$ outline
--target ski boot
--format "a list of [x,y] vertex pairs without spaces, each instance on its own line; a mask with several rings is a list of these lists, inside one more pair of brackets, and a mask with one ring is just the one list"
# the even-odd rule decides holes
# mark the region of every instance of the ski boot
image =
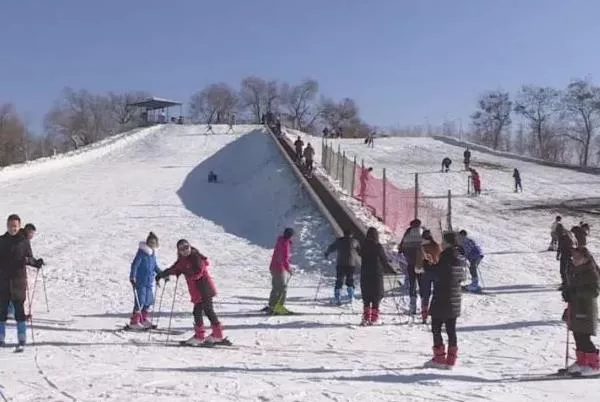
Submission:
[[334,304],[338,305],[339,307],[342,303],[341,298],[341,293],[340,289],[336,289],[338,288],[334,289]]
[[17,334],[18,342],[17,351],[18,351],[22,350],[26,343],[27,336],[26,335],[27,325],[25,321],[19,321],[16,326],[17,330]]
[[587,362],[587,357],[585,353],[579,350],[576,350],[576,362],[567,367],[566,371],[570,374],[580,373],[585,367]]
[[457,346],[449,346],[447,351],[446,360],[446,368],[451,369],[453,368],[456,363],[458,350]]
[[211,325],[212,333],[206,338],[204,342],[210,344],[218,343],[223,342],[224,339],[223,334],[222,327],[220,323],[215,324]]
[[473,278],[471,284],[465,286],[464,289],[465,291],[475,293],[481,293],[482,291],[482,289],[477,278]]
[[585,365],[582,366],[579,375],[584,376],[591,376],[600,374],[600,362],[599,353],[597,349],[595,352],[585,353]]
[[445,345],[433,346],[434,357],[430,360],[423,365],[427,368],[446,368],[447,364]]
[[141,322],[142,318],[142,314],[138,311],[134,311],[131,316],[130,319],[129,328],[136,330],[140,330],[145,328],[144,327]]
[[140,324],[142,328],[147,329],[151,328],[152,327],[152,323],[150,319],[150,314],[148,311],[142,310],[140,318]]
[[370,325],[380,325],[381,323],[381,321],[379,319],[379,309],[377,308],[372,308],[371,311],[371,316]]
[[363,312],[363,316],[360,325],[363,326],[367,326],[371,324],[371,317],[372,311],[370,307],[364,307]]
[[192,337],[185,341],[181,342],[182,344],[190,346],[198,346],[202,344],[205,340],[205,330],[203,324],[199,324],[201,325],[195,325],[194,328],[194,334]]
[[347,295],[351,304],[354,300],[355,296],[355,288],[353,287],[347,287]]

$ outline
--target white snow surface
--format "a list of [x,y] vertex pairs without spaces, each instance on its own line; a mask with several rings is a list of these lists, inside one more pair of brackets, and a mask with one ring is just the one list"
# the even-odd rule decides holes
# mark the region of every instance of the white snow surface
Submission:
[[[382,308],[385,326],[358,328],[361,306],[335,308],[326,304],[332,292],[332,262],[325,262],[321,255],[332,237],[331,229],[318,213],[266,133],[258,126],[236,126],[236,134],[203,135],[206,126],[164,126],[144,130],[97,156],[71,163],[69,157],[49,170],[24,166],[19,176],[3,178],[0,208],[7,215],[15,212],[37,225],[39,234],[33,241],[34,254],[44,258],[50,312],[46,311],[40,275],[33,303],[35,343],[22,354],[12,354],[10,348],[0,350],[0,390],[9,401],[127,401],[447,401],[489,400],[494,401],[591,400],[600,390],[598,380],[515,382],[510,377],[553,372],[564,364],[565,325],[559,320],[564,306],[556,289],[558,282],[558,261],[547,251],[550,225],[557,210],[573,225],[583,217],[592,225],[591,250],[597,249],[597,217],[580,212],[570,216],[560,202],[600,196],[600,177],[475,153],[473,159],[482,177],[484,192],[480,198],[466,197],[466,173],[437,174],[443,156],[450,155],[457,170],[463,150],[429,139],[376,139],[375,149],[367,149],[360,140],[335,140],[349,152],[354,152],[376,167],[388,167],[388,176],[400,185],[410,185],[408,172],[422,171],[422,192],[435,197],[453,189],[453,221],[455,228],[466,228],[487,253],[480,269],[489,295],[463,295],[463,314],[459,320],[459,360],[453,372],[422,368],[431,355],[432,339],[427,326],[407,323],[406,317],[398,315],[395,301],[404,309],[405,299],[385,297]],[[160,237],[159,263],[164,269],[174,261],[176,240],[186,238],[208,256],[219,292],[214,304],[228,336],[236,346],[228,350],[165,347],[165,335],[115,332],[128,318],[133,304],[128,270],[138,244],[151,229]],[[293,261],[299,272],[290,282],[288,308],[304,315],[268,318],[254,313],[265,305],[270,288],[268,266],[275,237],[288,225],[296,228]],[[192,324],[191,305],[184,283],[179,281],[172,326],[188,333],[170,336],[171,341],[190,337]],[[157,299],[165,288],[159,326],[166,327],[175,285],[174,279],[158,290]],[[525,193],[513,194],[511,172],[515,162],[521,170]],[[223,183],[208,185],[206,175],[213,168]],[[12,321],[7,332],[7,341],[13,344],[16,336]],[[321,272],[326,273],[315,302]],[[30,270],[30,288],[34,287],[35,272]],[[214,127],[217,133],[227,132],[227,126]]]

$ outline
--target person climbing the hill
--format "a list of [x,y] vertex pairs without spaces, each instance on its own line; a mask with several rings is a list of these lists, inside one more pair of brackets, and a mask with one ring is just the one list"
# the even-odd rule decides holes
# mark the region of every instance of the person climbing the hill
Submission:
[[515,192],[521,191],[522,192],[523,191],[522,186],[520,173],[518,169],[516,168],[515,167],[512,177],[514,178],[515,186]]
[[309,142],[305,148],[303,152],[303,154],[305,161],[305,165],[306,173],[311,176],[313,169],[313,160],[315,152],[315,151],[310,142]]
[[479,174],[476,170],[471,168],[470,170],[471,174],[471,181],[473,185],[474,194],[476,195],[480,195],[481,193],[481,178]]
[[558,245],[556,259],[559,263],[560,274],[561,278],[561,284],[558,290],[562,290],[566,285],[566,274],[568,266],[571,262],[572,252],[574,245],[573,240],[570,234],[562,224],[557,224],[556,230],[558,237]]
[[298,161],[299,163],[302,158],[303,154],[303,150],[304,144],[300,136],[298,136],[296,142],[295,140],[294,145],[296,156],[297,163]]
[[12,302],[15,309],[15,316],[17,331],[18,344],[21,349],[26,343],[26,316],[24,308],[28,283],[26,266],[29,265],[39,269],[44,265],[43,259],[33,259],[29,240],[20,232],[21,226],[21,218],[14,214],[7,217],[7,232],[0,237],[0,346],[5,344],[7,314],[9,302]]
[[452,161],[449,157],[445,157],[442,161],[442,167],[441,171],[444,173],[445,173],[449,172]]
[[407,265],[407,276],[408,288],[410,299],[409,314],[412,315],[416,314],[417,294],[417,273],[423,273],[423,251],[422,242],[423,244],[421,222],[419,219],[414,219],[410,224],[409,228],[406,230],[398,247],[398,252],[406,257]]
[[423,241],[423,252],[424,256],[423,263],[424,272],[420,274],[419,283],[419,288],[421,300],[421,314],[423,323],[426,323],[429,311],[429,306],[435,271],[435,265],[439,262],[439,258],[442,251],[441,247],[434,239],[430,231],[428,230],[424,230],[422,235]]
[[154,303],[154,291],[153,287],[155,279],[155,275],[160,273],[161,271],[157,264],[156,251],[159,246],[159,241],[157,236],[151,231],[145,241],[139,242],[138,249],[131,265],[129,279],[133,288],[134,296],[134,306],[129,325],[130,329],[147,329],[151,327],[150,310]]
[[576,240],[576,247],[585,247],[587,244],[587,235],[585,229],[580,225],[579,225],[571,227],[571,232],[574,236]]
[[[27,223],[18,233],[26,238],[31,242],[35,235],[37,231],[35,225],[31,223]],[[11,300],[9,303],[7,315],[8,319],[14,319],[15,315],[15,309]],[[40,260],[43,266],[43,259]],[[27,314],[26,317],[27,319]]]
[[597,331],[598,313],[597,300],[600,283],[598,269],[588,249],[582,247],[572,250],[572,260],[569,264],[566,275],[566,284],[562,291],[563,300],[568,304],[565,316],[569,330],[572,331],[576,346],[576,362],[567,368],[568,373],[578,373],[584,376],[600,373],[599,351],[591,340],[591,336],[595,336]]
[[359,189],[358,199],[363,203],[367,203],[367,197],[368,183],[370,175],[370,174],[373,170],[372,166],[367,168],[363,168],[361,169],[361,173],[359,179],[360,186]]
[[550,244],[548,248],[548,251],[555,251],[557,250],[558,242],[558,236],[559,234],[557,230],[558,226],[562,221],[562,217],[557,215],[554,221],[551,226],[551,230],[550,234],[551,236],[551,240]]
[[268,306],[262,310],[270,315],[284,315],[290,313],[285,306],[287,294],[287,286],[293,272],[290,262],[291,255],[292,239],[295,231],[291,228],[286,228],[281,236],[277,238],[270,265],[270,270],[272,283],[272,287],[269,299]]
[[[462,298],[461,289],[461,282],[465,280],[465,273],[466,261],[461,248],[458,244],[458,240],[456,234],[452,232],[444,233],[442,244],[443,250],[434,270],[434,285],[433,296],[429,313],[432,319],[431,324],[433,336],[433,349],[434,357],[426,363],[426,367],[441,368],[451,368],[456,364],[458,348],[457,344],[456,325],[457,319],[460,315]],[[448,338],[448,350],[446,351],[442,335],[442,326],[445,327]]]
[[[207,257],[202,254],[185,239],[181,239],[176,244],[177,248],[178,258],[176,262],[169,268],[157,274],[156,280],[165,279],[169,276],[183,274],[186,280],[191,300],[194,305],[193,311],[194,323],[194,335],[182,343],[192,346],[197,346],[205,343],[210,344],[227,342],[223,335],[223,329],[220,321],[214,310],[213,299],[217,294],[217,290],[212,278],[208,270],[209,262]],[[206,315],[210,321],[212,332],[209,336],[205,338],[205,331],[203,319],[203,315]]]
[[475,241],[469,238],[466,230],[461,230],[458,237],[460,246],[463,248],[465,257],[469,263],[469,271],[471,278],[471,283],[463,287],[464,290],[477,293],[482,291],[479,281],[478,268],[484,256],[480,247]]
[[464,159],[463,160],[465,168],[465,171],[469,171],[471,159],[471,152],[469,148],[467,147],[463,154]]
[[346,284],[348,298],[351,303],[353,301],[355,292],[354,275],[355,271],[360,265],[360,246],[358,241],[353,237],[352,233],[349,229],[345,229],[342,237],[337,238],[327,249],[325,253],[327,259],[330,253],[337,251],[336,278],[334,290],[334,297],[335,303],[339,305],[342,303],[341,296],[341,290],[344,283]]
[[379,241],[379,234],[376,228],[370,226],[367,231],[365,239],[360,247],[361,251],[361,273],[360,282],[363,305],[363,317],[360,325],[375,325],[379,324],[379,306],[384,294],[383,277],[383,265],[388,261],[383,247]]

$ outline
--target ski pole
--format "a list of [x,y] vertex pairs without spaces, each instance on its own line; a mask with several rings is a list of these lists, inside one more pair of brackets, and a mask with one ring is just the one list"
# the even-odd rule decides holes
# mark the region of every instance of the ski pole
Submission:
[[318,297],[319,292],[323,277],[323,273],[324,272],[320,271],[319,279],[314,299],[314,302],[316,302]]
[[[159,321],[163,297],[165,291],[166,285],[164,282],[163,286],[159,300],[159,304],[157,313],[156,314],[156,325],[158,328],[158,323]],[[152,325],[149,332],[148,341],[150,341],[151,337],[152,329]],[[154,315],[152,315],[151,324],[154,324]]]
[[47,312],[50,312],[49,307],[47,292],[46,281],[45,272],[44,274],[43,268],[39,268],[42,270],[42,280],[44,292],[45,297],[45,301],[47,309]]
[[570,317],[570,303],[568,303],[567,306],[567,318],[566,322],[567,322],[566,328],[567,326],[566,340],[565,361],[565,371],[568,370],[569,363],[569,359],[570,339],[570,333],[569,329]]
[[[31,292],[31,297],[29,301],[28,308],[30,327],[32,340],[32,344],[35,344],[34,332],[33,328],[32,309],[33,300],[35,293],[37,283],[38,279],[39,269],[38,269],[35,276],[33,288]],[[29,288],[27,282],[27,291],[29,294]]]
[[174,306],[176,301],[177,290],[179,277],[178,275],[175,284],[174,292],[173,297],[171,309],[169,317],[169,321],[168,326],[167,335],[165,344],[168,344],[170,332],[171,330],[172,319],[174,310]]

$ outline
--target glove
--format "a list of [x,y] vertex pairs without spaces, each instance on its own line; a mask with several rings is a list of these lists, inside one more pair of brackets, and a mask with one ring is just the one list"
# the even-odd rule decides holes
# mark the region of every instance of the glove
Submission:
[[130,282],[133,287],[137,286],[136,285],[136,280],[134,278],[130,278]]
[[42,258],[35,260],[33,266],[38,269],[40,269],[44,264],[44,262]]

